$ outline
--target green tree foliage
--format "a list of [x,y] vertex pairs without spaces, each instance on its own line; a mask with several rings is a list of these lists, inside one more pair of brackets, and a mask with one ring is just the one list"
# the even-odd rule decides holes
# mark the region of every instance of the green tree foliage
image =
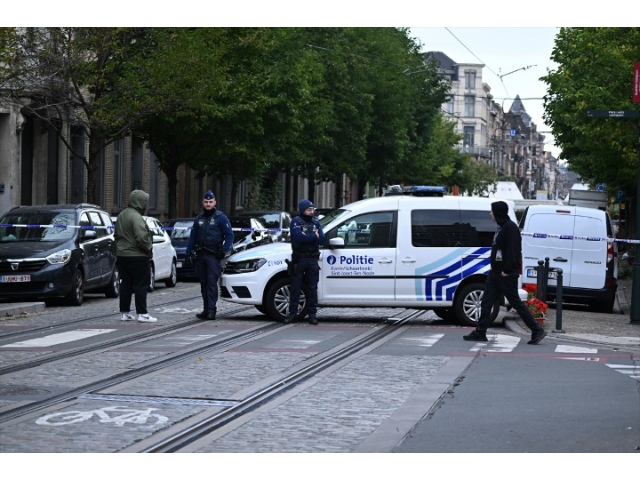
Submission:
[[587,110],[638,110],[640,106],[632,103],[633,62],[640,61],[640,28],[562,28],[556,37],[551,57],[559,66],[540,79],[549,85],[544,100],[545,111],[544,119],[552,129],[557,143],[562,149],[560,158],[568,160],[571,169],[591,183],[606,183],[611,191],[622,187],[630,192],[637,190],[638,136],[638,120],[611,118],[588,118]]

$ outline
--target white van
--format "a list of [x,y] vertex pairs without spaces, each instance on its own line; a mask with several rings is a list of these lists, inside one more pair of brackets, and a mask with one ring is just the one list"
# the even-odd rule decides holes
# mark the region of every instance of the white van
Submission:
[[[527,208],[520,221],[520,229],[522,233],[523,265],[523,283],[538,283],[535,268],[540,260],[544,261],[548,256],[550,268],[561,268],[563,272],[563,302],[586,304],[599,312],[612,313],[614,305],[618,271],[617,264],[617,247],[615,242],[609,241],[613,236],[612,226],[608,213],[598,209],[574,206],[535,205]],[[554,272],[550,272],[547,298],[553,302],[556,297],[556,279]]]
[[[345,206],[332,212],[321,220],[327,240],[319,259],[321,269],[318,287],[318,302],[320,306],[371,307],[390,307],[431,309],[442,318],[457,319],[465,325],[475,325],[480,316],[480,303],[487,274],[490,268],[490,250],[496,226],[490,215],[490,206],[494,199],[451,196],[433,197],[398,195],[363,200]],[[285,260],[291,257],[291,244],[273,244],[238,253],[228,259],[221,280],[221,297],[232,302],[252,305],[275,320],[284,320],[288,314],[290,281]],[[305,315],[304,295],[300,296],[299,319]],[[508,201],[509,215],[516,222],[512,202]],[[498,315],[499,305],[493,310],[493,320]],[[526,299],[526,292],[520,291],[521,298]]]

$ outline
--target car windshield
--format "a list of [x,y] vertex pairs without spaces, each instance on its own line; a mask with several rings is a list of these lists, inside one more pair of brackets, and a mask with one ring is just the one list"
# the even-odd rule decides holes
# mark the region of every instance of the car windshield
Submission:
[[190,236],[191,228],[193,224],[193,221],[179,221],[171,225],[166,225],[167,227],[171,227],[174,229],[169,231],[171,240],[188,240]]
[[[248,218],[229,218],[232,227],[234,236],[234,243],[244,239],[251,233],[251,220]],[[242,228],[244,230],[238,230]]]
[[77,229],[64,227],[77,225],[75,212],[65,212],[48,211],[44,212],[33,212],[11,213],[5,214],[0,220],[0,242],[54,242],[66,240],[73,238]]

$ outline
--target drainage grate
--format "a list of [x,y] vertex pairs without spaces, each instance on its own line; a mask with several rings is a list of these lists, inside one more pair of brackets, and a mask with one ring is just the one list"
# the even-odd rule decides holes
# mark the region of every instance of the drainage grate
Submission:
[[102,400],[124,402],[147,403],[169,404],[184,405],[219,406],[224,407],[229,407],[237,405],[239,401],[223,400],[191,399],[185,398],[150,397],[144,396],[119,395],[84,394],[77,397],[81,399]]
[[0,387],[0,396],[21,396],[44,395],[52,393],[47,390],[37,389],[21,386],[13,386],[9,387]]

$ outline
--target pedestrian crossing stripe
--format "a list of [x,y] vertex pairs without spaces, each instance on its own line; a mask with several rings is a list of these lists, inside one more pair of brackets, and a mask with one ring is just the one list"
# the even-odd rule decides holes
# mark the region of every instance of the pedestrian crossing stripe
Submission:
[[115,331],[117,329],[80,329],[48,335],[43,337],[22,341],[0,346],[0,348],[19,348],[48,347],[59,344],[72,342]]
[[627,375],[636,380],[640,380],[640,366],[636,365],[612,364],[605,364],[609,367],[615,370],[620,373]]

